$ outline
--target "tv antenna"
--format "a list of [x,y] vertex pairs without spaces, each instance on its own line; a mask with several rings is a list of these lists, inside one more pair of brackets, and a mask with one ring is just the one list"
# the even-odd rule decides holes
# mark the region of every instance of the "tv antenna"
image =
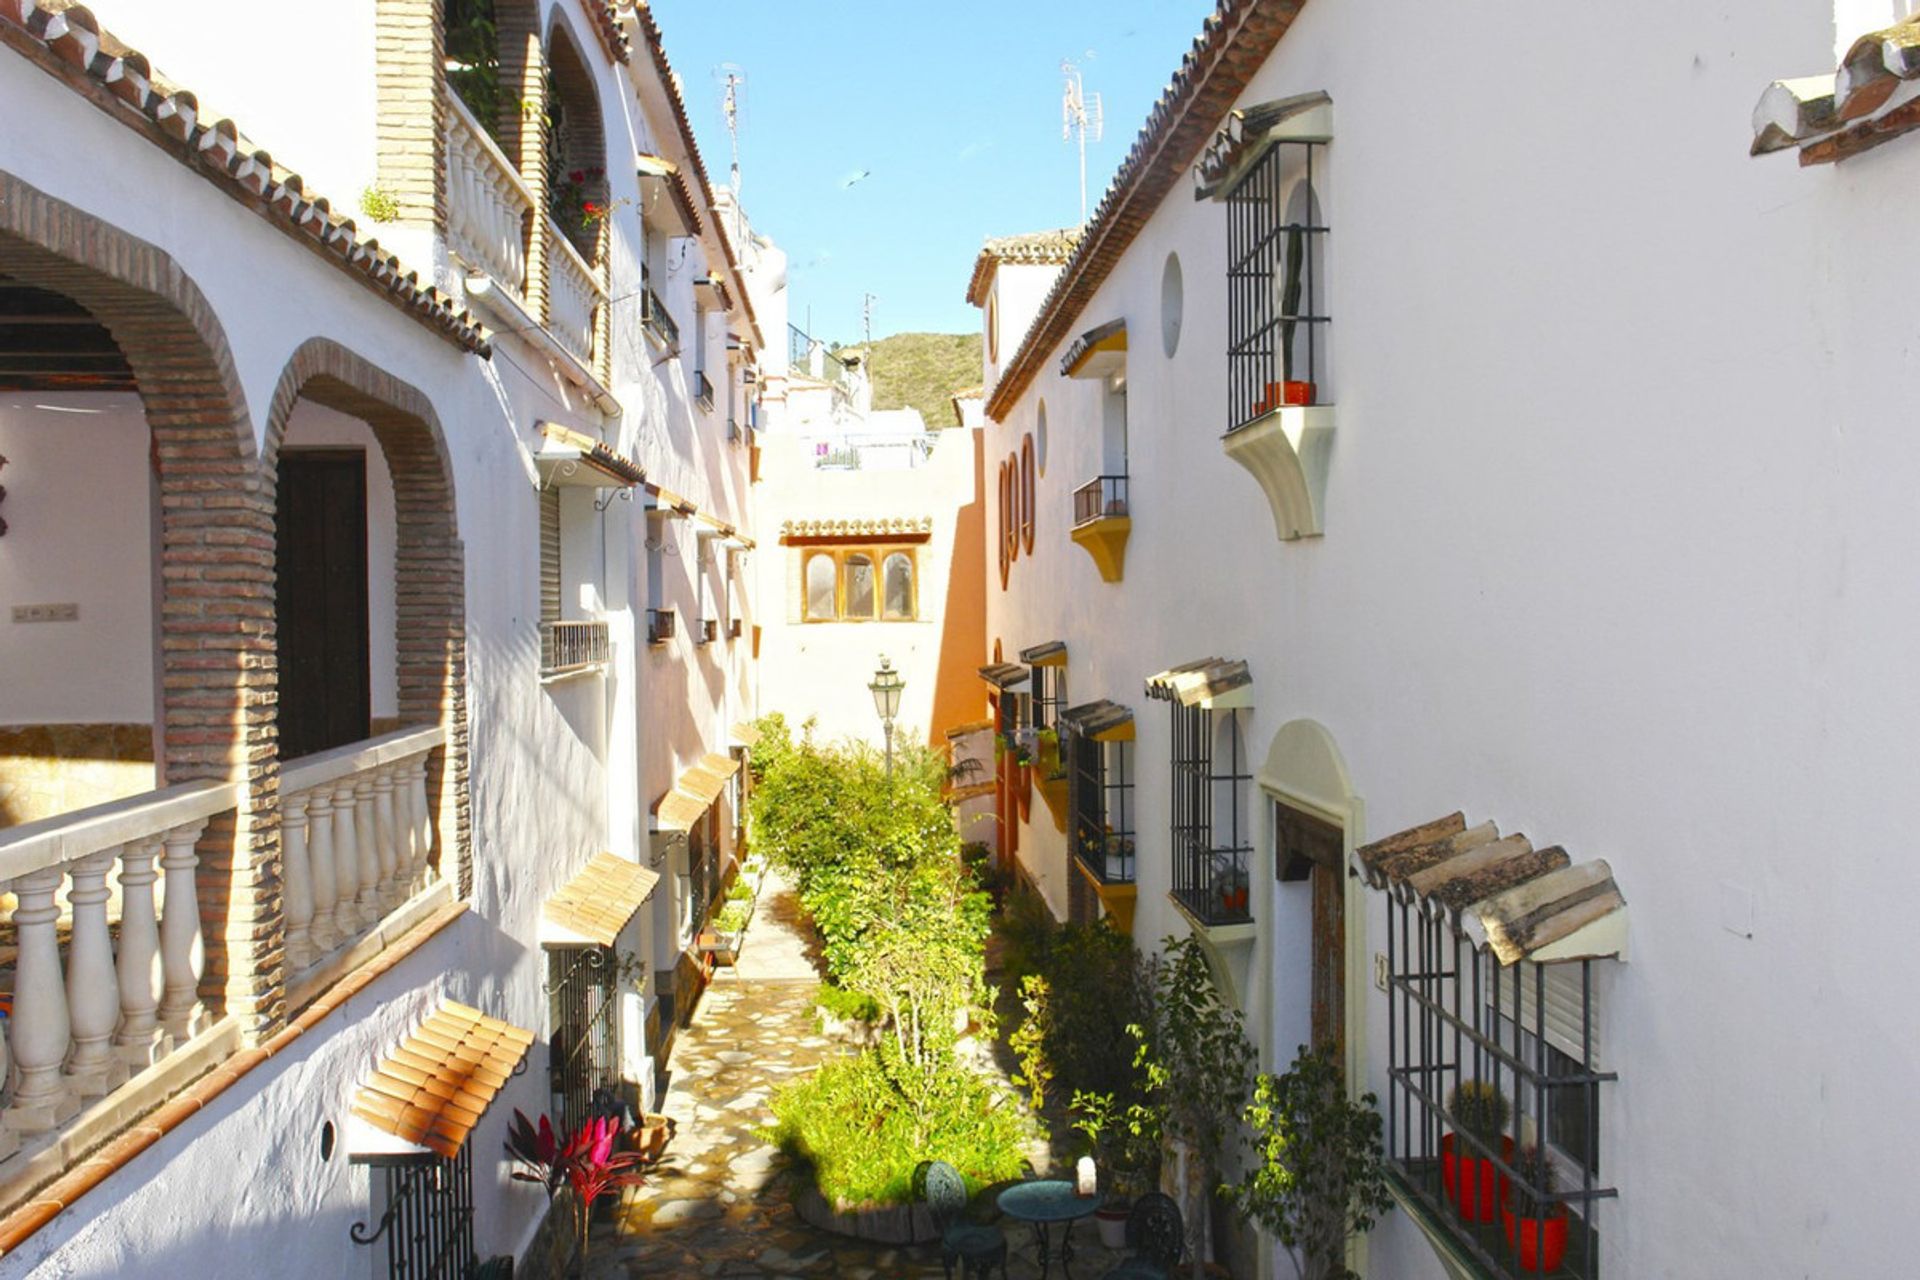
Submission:
[[1084,91],[1081,73],[1073,60],[1062,60],[1061,68],[1064,79],[1063,104],[1063,141],[1077,142],[1079,168],[1080,222],[1083,227],[1087,220],[1086,149],[1089,138],[1097,144],[1103,137],[1103,109],[1101,97],[1097,92],[1089,96]]
[[717,69],[716,76],[721,82],[722,109],[730,139],[731,151],[730,184],[737,203],[741,185],[740,138],[742,130],[747,78],[744,69],[735,64],[727,63]]

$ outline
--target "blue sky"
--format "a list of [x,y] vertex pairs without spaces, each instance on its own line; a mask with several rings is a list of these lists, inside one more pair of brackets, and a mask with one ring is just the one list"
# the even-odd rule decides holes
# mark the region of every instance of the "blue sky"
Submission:
[[1079,63],[1087,92],[1102,94],[1106,118],[1105,139],[1088,147],[1088,203],[1093,206],[1214,4],[1209,0],[852,0],[825,6],[782,0],[652,0],[715,183],[725,182],[731,154],[721,107],[723,65],[734,64],[746,74],[741,151],[742,197],[758,231],[771,235],[790,255],[792,319],[827,339],[858,340],[863,293],[874,293],[874,336],[906,331],[962,332],[978,329],[979,315],[963,301],[967,278],[983,237],[1071,224],[1079,220],[1077,152],[1061,138],[1062,59]]

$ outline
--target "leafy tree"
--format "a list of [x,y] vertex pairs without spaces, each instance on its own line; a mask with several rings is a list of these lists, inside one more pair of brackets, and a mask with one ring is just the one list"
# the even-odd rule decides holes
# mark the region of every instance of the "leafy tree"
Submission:
[[1364,1234],[1393,1205],[1386,1181],[1376,1096],[1369,1093],[1356,1102],[1347,1098],[1342,1071],[1329,1050],[1301,1047],[1290,1070],[1281,1076],[1259,1075],[1245,1117],[1253,1132],[1257,1162],[1229,1192],[1238,1207],[1278,1240],[1289,1252],[1300,1280],[1359,1280],[1345,1264],[1346,1243],[1351,1235]]

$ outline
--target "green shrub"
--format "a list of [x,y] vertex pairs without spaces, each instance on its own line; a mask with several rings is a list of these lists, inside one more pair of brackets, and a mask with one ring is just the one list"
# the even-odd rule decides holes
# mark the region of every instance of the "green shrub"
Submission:
[[1024,1174],[1023,1142],[1027,1135],[1021,1109],[1006,1105],[985,1080],[965,1068],[946,1071],[916,1105],[908,1101],[886,1068],[884,1053],[874,1050],[826,1063],[812,1075],[776,1091],[770,1105],[777,1120],[766,1135],[804,1169],[810,1169],[815,1185],[829,1201],[843,1207],[909,1202],[913,1171],[922,1160],[946,1160],[976,1186],[1017,1178]]
[[723,934],[737,934],[745,928],[749,917],[749,906],[746,902],[731,901],[713,918],[713,927],[716,932]]
[[830,983],[821,983],[816,996],[816,1004],[834,1017],[842,1021],[872,1022],[880,1017],[880,1006],[871,996],[850,991]]

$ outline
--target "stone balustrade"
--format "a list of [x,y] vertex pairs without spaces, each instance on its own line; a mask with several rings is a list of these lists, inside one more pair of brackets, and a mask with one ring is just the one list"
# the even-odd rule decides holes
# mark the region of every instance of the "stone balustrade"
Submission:
[[[0,1078],[12,1073],[13,1087],[0,1118],[0,1159],[15,1154],[24,1139],[47,1133],[206,1029],[210,1018],[197,993],[205,959],[197,882],[197,843],[213,817],[237,807],[237,783],[180,785],[0,831],[0,881],[15,894],[12,1005],[0,1046]],[[118,873],[117,933],[111,920],[109,875]],[[62,947],[60,895],[65,889],[71,931]]]
[[483,272],[524,306],[526,299],[526,234],[535,199],[514,166],[454,93],[446,94],[447,233],[450,249],[470,267]]
[[283,765],[280,784],[286,957],[289,976],[295,976],[366,934],[428,883],[435,873],[429,862],[435,839],[435,822],[427,785],[429,757],[445,746],[445,729],[432,726],[405,730],[301,758]]
[[592,367],[594,329],[596,314],[606,299],[594,271],[571,242],[549,218],[546,223],[549,288],[547,327],[557,341],[584,366]]

